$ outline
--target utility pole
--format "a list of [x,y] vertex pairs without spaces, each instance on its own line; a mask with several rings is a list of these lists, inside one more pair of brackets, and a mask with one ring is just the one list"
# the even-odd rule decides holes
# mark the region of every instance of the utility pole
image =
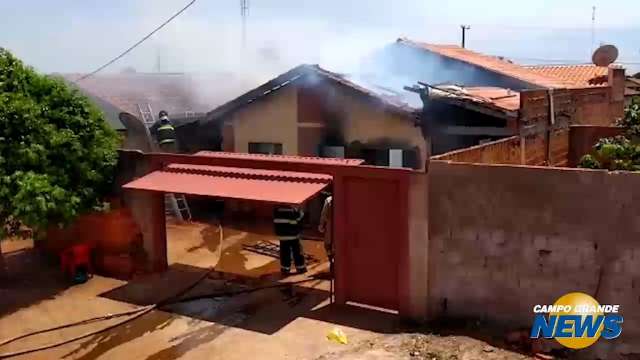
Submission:
[[466,30],[470,30],[472,28],[468,25],[460,25],[462,32],[462,39],[461,44],[462,48],[465,48],[466,42]]
[[244,50],[246,47],[246,24],[249,11],[249,0],[240,0],[241,15],[242,21],[242,44]]

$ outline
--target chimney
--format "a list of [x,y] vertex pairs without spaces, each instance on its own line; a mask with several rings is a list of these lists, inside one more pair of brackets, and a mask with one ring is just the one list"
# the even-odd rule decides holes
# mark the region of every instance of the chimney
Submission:
[[625,68],[617,65],[610,65],[608,68],[608,84],[612,90],[611,94],[612,94],[611,102],[619,102],[624,101],[625,85],[626,81]]

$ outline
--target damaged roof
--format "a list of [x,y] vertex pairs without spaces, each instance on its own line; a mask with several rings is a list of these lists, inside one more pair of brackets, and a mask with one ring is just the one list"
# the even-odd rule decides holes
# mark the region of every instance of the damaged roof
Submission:
[[591,64],[580,64],[578,65],[542,65],[526,66],[527,69],[538,74],[560,78],[570,82],[577,86],[589,87],[592,86],[606,86],[608,82],[608,67],[601,67]]
[[[423,109],[418,97],[408,92],[404,93],[386,88],[342,74],[329,71],[317,65],[304,64],[298,66],[254,89],[218,107],[207,114],[207,120],[219,119],[232,113],[247,105],[273,94],[289,85],[296,84],[314,77],[325,79],[346,87],[360,94],[365,96],[389,110],[404,115],[414,116]],[[416,98],[410,100],[412,96]]]
[[525,67],[499,57],[481,54],[456,45],[447,45],[423,43],[403,38],[399,38],[396,43],[427,51],[450,59],[466,63],[498,74],[516,79],[536,86],[550,88],[558,88],[575,87],[575,83],[563,79],[545,74],[540,74]]
[[519,92],[508,89],[493,87],[471,87],[465,89],[474,99],[478,99],[483,102],[487,102],[492,104],[498,108],[501,108],[508,111],[518,111],[520,106],[520,94]]
[[505,118],[513,118],[517,117],[520,106],[520,93],[509,89],[494,87],[463,87],[451,85],[440,86],[435,87],[430,91],[430,95],[433,99],[442,101],[492,115]]

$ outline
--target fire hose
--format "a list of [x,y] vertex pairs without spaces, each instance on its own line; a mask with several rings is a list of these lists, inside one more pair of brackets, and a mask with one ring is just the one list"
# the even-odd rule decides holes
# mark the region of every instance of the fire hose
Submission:
[[29,337],[66,328],[82,325],[94,322],[107,320],[118,317],[134,314],[134,315],[122,321],[102,329],[90,332],[56,343],[50,344],[35,348],[8,353],[0,354],[0,359],[4,359],[46,350],[54,348],[111,330],[124,324],[132,321],[156,309],[161,306],[193,301],[201,299],[239,295],[269,289],[294,286],[293,285],[314,281],[318,279],[311,278],[304,280],[245,289],[225,291],[171,300],[120,313],[102,316],[37,331],[9,339],[0,343],[1,346]]
[[[216,266],[214,265],[206,271],[203,275],[190,285],[176,294],[151,305],[117,313],[94,317],[75,322],[44,329],[17,336],[0,342],[0,347],[13,343],[19,340],[41,334],[69,328],[131,315],[130,317],[117,323],[101,329],[85,333],[59,342],[45,345],[39,347],[0,354],[0,359],[5,359],[27,354],[46,350],[62,346],[85,338],[103,333],[118,327],[139,318],[152,311],[162,306],[180,303],[202,299],[238,295],[273,288],[287,287],[316,280],[312,278],[298,281],[264,286],[246,289],[224,291],[184,298],[180,297],[194,288],[205,279],[214,271]],[[224,239],[222,226],[218,223],[218,229],[220,234],[219,259],[222,257],[223,238]]]

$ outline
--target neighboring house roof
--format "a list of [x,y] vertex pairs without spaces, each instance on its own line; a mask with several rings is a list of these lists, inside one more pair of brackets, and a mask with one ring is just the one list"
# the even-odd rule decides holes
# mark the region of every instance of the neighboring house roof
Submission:
[[[164,110],[171,114],[178,114],[187,111],[203,112],[207,107],[203,104],[198,104],[195,98],[190,75],[178,73],[167,74],[163,73],[156,74],[152,73],[133,73],[129,74],[95,75],[77,83],[80,88],[99,97],[125,111],[135,115],[139,113],[138,104],[143,105],[150,104],[154,113]],[[76,74],[66,74],[65,78],[72,80]]]
[[[608,67],[599,67],[592,64],[581,64],[579,65],[543,65],[527,66],[529,70],[539,73],[558,77],[572,82],[581,87],[596,87],[608,85]],[[625,96],[636,96],[640,95],[640,80],[627,76],[625,84]]]
[[516,79],[536,86],[552,88],[557,88],[576,87],[572,82],[551,76],[534,72],[525,67],[506,60],[499,57],[485,55],[461,47],[456,45],[440,45],[424,43],[402,38],[397,40],[397,43],[431,52],[438,55],[472,65],[498,74]]
[[590,64],[581,64],[577,65],[544,65],[526,66],[527,69],[538,74],[543,75],[556,77],[570,82],[578,86],[588,87],[591,86],[606,86],[608,81],[608,67],[601,67]]
[[315,65],[302,64],[254,89],[214,109],[207,114],[207,120],[219,119],[232,113],[243,107],[274,93],[292,84],[301,82],[316,77],[322,78],[344,86],[382,105],[389,110],[405,115],[415,115],[421,110],[422,106],[416,106],[416,101],[408,101],[406,97],[415,96],[408,92],[405,94],[400,94],[387,89],[363,82],[356,82],[351,80],[348,76],[332,72]]
[[165,110],[172,115],[183,115],[187,112],[203,112],[211,106],[197,102],[198,97],[194,93],[194,86],[191,76],[180,73],[123,73],[119,74],[96,75],[75,83],[81,76],[81,74],[61,74],[63,78],[77,87],[103,110],[108,121],[117,129],[125,129],[117,117],[120,112],[127,112],[136,116],[140,116],[138,105],[146,108],[147,104],[151,105],[152,112],[155,118],[160,110]]
[[96,95],[81,88],[75,83],[70,81],[63,76],[62,78],[66,81],[72,86],[80,91],[104,113],[105,119],[110,125],[113,129],[118,130],[125,130],[125,127],[119,118],[119,114],[124,111],[111,103],[97,96]]

